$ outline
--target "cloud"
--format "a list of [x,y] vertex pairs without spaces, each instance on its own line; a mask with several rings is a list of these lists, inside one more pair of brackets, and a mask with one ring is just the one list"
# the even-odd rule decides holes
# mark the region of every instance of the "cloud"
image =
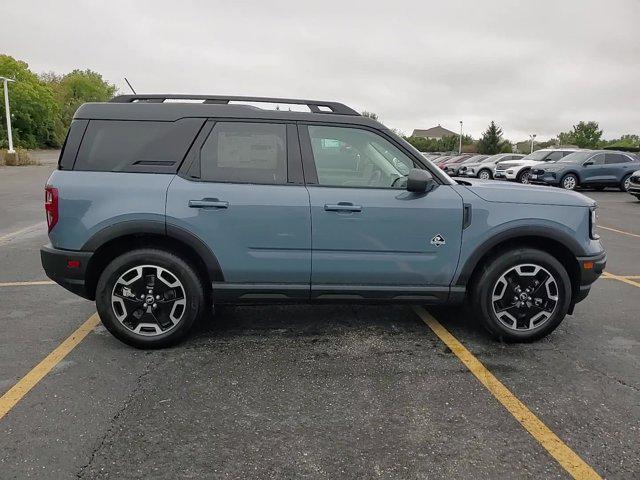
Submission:
[[0,40],[3,51],[28,62],[34,70],[63,72],[76,68],[93,68],[127,92],[123,77],[127,76],[140,92],[236,94],[314,98],[343,101],[357,109],[375,111],[386,124],[406,132],[439,124],[457,131],[459,119],[464,121],[465,131],[477,137],[491,120],[495,120],[512,140],[520,140],[535,132],[541,138],[552,136],[582,120],[598,120],[608,138],[639,130],[640,116],[636,94],[640,72],[640,1],[622,0],[613,4],[596,0],[519,2],[505,1],[395,2],[327,0],[320,2],[280,1],[110,1],[98,2],[21,0],[5,11]]

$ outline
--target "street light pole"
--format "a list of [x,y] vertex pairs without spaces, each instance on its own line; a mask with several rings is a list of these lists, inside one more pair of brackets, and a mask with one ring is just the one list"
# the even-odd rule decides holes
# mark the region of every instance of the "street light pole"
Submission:
[[536,134],[532,134],[530,135],[531,141],[531,148],[530,153],[533,153],[534,143],[534,139],[536,138]]
[[6,117],[7,128],[8,144],[8,153],[14,153],[12,136],[10,112],[8,90],[8,82],[14,82],[15,80],[4,77],[0,77],[0,80],[3,80],[4,90],[4,94]]
[[459,154],[461,154],[462,148],[462,133],[463,121],[460,121],[460,130],[459,147]]

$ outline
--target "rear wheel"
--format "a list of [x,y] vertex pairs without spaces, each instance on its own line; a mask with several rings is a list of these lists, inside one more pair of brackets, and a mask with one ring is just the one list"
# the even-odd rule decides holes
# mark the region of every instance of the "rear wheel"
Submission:
[[537,340],[549,334],[559,325],[566,315],[571,301],[571,283],[566,270],[558,260],[546,252],[529,248],[521,248],[509,251],[487,263],[475,282],[472,301],[480,314],[483,325],[494,337],[507,341],[522,342]]
[[151,249],[139,249],[124,254],[114,259],[101,274],[97,285],[96,304],[99,315],[104,325],[112,334],[125,343],[140,348],[161,348],[177,343],[186,335],[199,315],[204,311],[205,304],[202,284],[198,275],[190,265],[178,256],[163,250]]
[[629,190],[630,186],[630,180],[631,174],[629,174],[625,176],[621,182],[620,186],[620,190],[625,192]]
[[529,169],[525,169],[527,170],[524,170],[518,174],[516,180],[520,183],[525,184],[529,184],[530,182],[530,176],[531,174]]
[[573,174],[567,174],[562,178],[561,183],[562,188],[569,190],[573,190],[577,187],[578,183],[578,178]]
[[492,175],[490,170],[484,169],[478,173],[478,178],[485,180],[488,180],[492,178]]

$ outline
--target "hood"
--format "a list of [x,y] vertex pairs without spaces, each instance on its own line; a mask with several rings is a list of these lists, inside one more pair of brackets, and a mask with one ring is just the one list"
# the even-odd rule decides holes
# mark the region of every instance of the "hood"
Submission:
[[534,185],[527,185],[510,182],[501,182],[488,180],[471,179],[459,182],[481,198],[489,202],[534,204],[547,205],[578,206],[582,206],[587,207],[596,205],[595,201],[585,195],[572,191],[557,188]]

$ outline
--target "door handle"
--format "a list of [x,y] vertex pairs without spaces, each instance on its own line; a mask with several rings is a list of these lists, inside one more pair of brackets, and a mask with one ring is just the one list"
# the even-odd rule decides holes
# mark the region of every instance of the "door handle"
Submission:
[[221,201],[216,198],[206,198],[199,200],[190,200],[188,204],[189,208],[204,208],[221,209],[225,209],[229,207],[229,202],[225,201]]
[[349,202],[340,202],[336,204],[324,204],[324,211],[348,212],[362,212],[362,206],[353,204]]

